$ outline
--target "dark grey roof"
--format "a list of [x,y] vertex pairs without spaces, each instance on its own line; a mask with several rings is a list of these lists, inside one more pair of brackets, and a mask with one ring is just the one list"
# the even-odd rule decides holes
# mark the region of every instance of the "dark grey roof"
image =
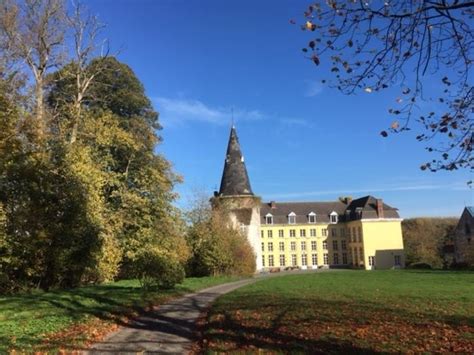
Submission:
[[235,127],[231,128],[225,162],[219,193],[220,196],[249,195],[253,195],[244,161],[243,155],[242,155]]
[[474,219],[474,206],[467,206],[466,208],[469,213],[470,213],[471,217],[473,217]]
[[[288,215],[292,212],[296,214],[296,224],[308,223],[308,215],[312,212],[316,214],[316,223],[328,223],[332,212],[336,212],[339,216],[339,221],[347,221],[359,219],[378,219],[376,204],[377,199],[371,196],[366,196],[352,201],[347,204],[341,201],[317,202],[278,202],[274,203],[275,208],[272,208],[272,203],[262,203],[260,211],[261,223],[265,225],[265,217],[269,212],[273,217],[273,224],[284,224],[288,223]],[[398,210],[384,203],[383,204],[384,218],[399,218]]]

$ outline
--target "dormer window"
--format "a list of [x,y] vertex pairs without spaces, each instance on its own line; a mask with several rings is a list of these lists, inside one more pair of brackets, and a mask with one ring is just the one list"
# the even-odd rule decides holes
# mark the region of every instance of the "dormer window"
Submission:
[[291,224],[296,224],[296,214],[293,212],[291,212],[288,216],[288,223]]
[[265,216],[265,223],[268,224],[273,224],[273,215],[269,213]]
[[362,207],[357,207],[355,211],[356,213],[356,217],[357,219],[361,219],[362,215],[362,209],[363,211]]
[[330,215],[330,223],[332,224],[336,224],[338,221],[338,215],[334,210]]
[[308,223],[316,223],[316,214],[314,212],[310,212],[308,215]]

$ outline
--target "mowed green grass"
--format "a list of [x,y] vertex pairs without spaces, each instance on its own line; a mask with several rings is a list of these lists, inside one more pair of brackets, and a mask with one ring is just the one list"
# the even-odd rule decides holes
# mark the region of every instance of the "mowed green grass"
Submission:
[[311,273],[276,277],[262,280],[219,298],[209,313],[204,328],[203,350],[208,352],[221,351],[250,351],[317,353],[444,352],[474,353],[474,272],[414,271],[349,271],[340,271]]
[[145,292],[141,289],[137,280],[128,280],[102,285],[66,290],[61,290],[49,292],[36,292],[13,296],[0,296],[0,353],[5,353],[15,349],[29,352],[35,350],[44,351],[79,347],[107,332],[131,316],[140,312],[148,307],[162,303],[173,297],[222,283],[234,281],[238,278],[226,277],[206,277],[202,278],[186,278],[184,283],[171,290]]

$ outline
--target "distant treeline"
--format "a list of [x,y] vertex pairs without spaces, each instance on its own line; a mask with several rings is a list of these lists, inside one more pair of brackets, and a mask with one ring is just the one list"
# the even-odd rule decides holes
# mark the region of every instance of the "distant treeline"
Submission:
[[449,267],[450,261],[446,254],[446,246],[451,244],[454,230],[459,220],[455,218],[424,218],[417,218],[407,219],[402,222],[402,227],[404,244],[406,255],[406,262],[408,267],[416,263],[425,263],[430,265],[434,268],[438,268]]

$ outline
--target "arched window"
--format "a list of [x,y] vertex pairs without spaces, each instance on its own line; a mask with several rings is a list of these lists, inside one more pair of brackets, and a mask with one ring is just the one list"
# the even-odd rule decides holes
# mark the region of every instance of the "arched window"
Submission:
[[333,224],[337,223],[338,221],[338,215],[334,210],[332,213],[331,211],[330,218],[330,223]]
[[314,212],[310,212],[308,215],[308,223],[316,223],[316,214]]
[[273,224],[273,215],[269,213],[265,216],[265,223],[268,224]]

